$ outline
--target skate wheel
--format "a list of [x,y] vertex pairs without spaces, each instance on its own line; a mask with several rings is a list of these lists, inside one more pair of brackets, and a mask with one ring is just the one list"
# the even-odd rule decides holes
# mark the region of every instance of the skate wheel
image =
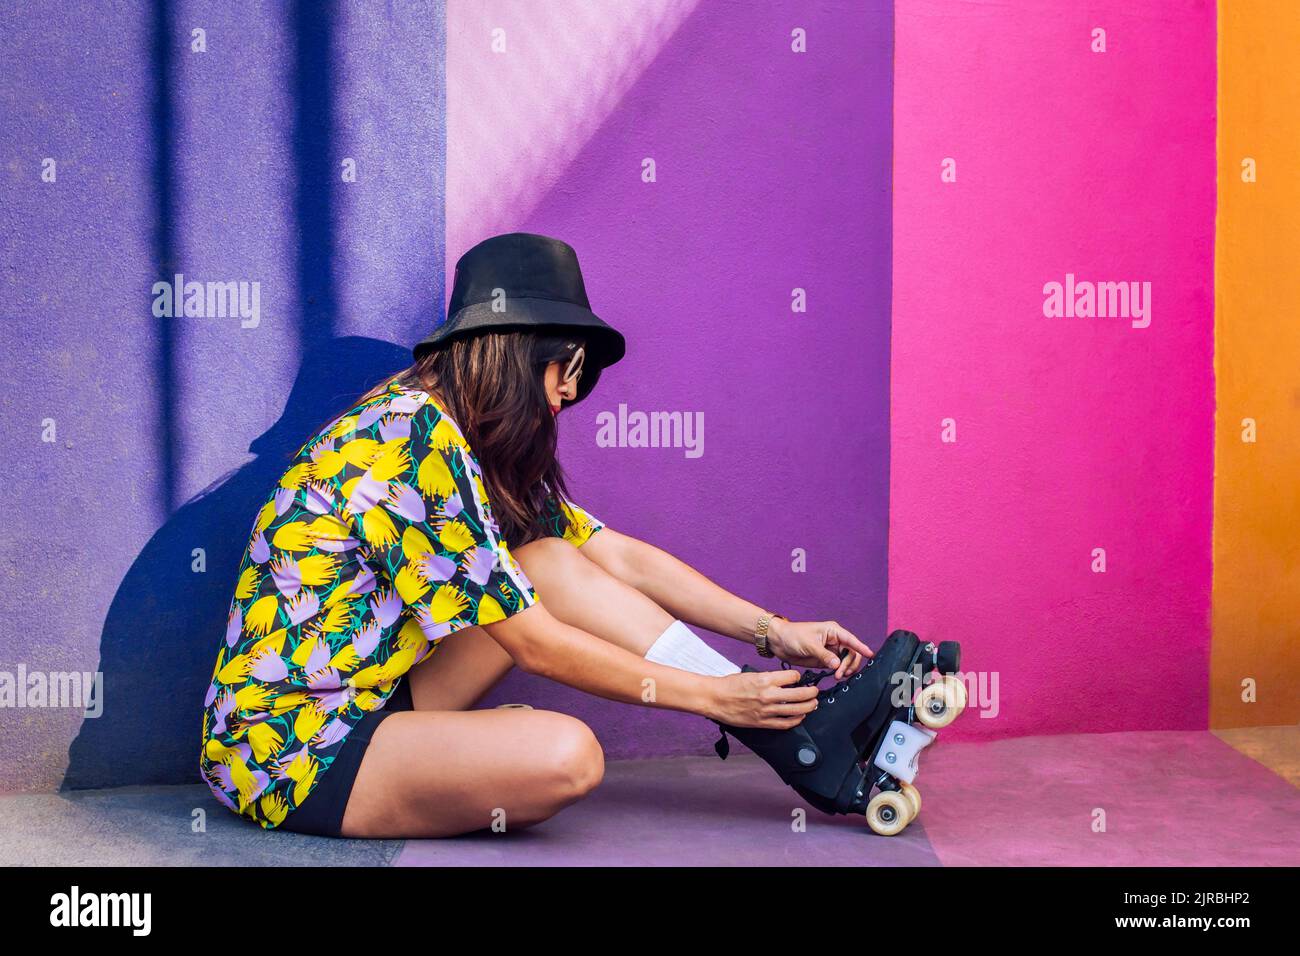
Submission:
[[908,783],[902,783],[900,791],[908,800],[911,805],[911,819],[915,819],[919,814],[922,805],[920,792],[915,785]]
[[957,693],[948,682],[947,677],[929,685],[922,689],[915,699],[914,706],[917,720],[926,727],[932,730],[939,730],[949,725],[959,714]]
[[960,644],[955,641],[944,641],[939,643],[935,656],[937,670],[943,674],[954,674],[958,671],[960,664]]
[[902,831],[912,819],[912,802],[899,791],[882,791],[869,801],[866,811],[866,818],[869,826],[875,833],[885,836],[895,835]]
[[507,703],[505,704],[497,705],[496,709],[533,709],[532,706],[525,703]]
[[968,700],[967,690],[964,683],[954,675],[946,675],[941,679],[951,687],[955,696],[957,716],[960,716],[966,707]]

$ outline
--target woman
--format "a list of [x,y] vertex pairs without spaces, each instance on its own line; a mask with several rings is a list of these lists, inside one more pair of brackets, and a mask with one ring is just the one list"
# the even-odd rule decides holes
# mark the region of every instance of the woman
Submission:
[[612,530],[569,500],[556,452],[558,412],[589,394],[602,369],[623,357],[623,337],[591,312],[575,253],[559,240],[517,232],[483,241],[459,260],[446,322],[414,348],[415,363],[370,391],[304,444],[255,518],[204,708],[201,771],[219,802],[265,827],[345,837],[434,837],[492,827],[522,828],[546,819],[596,787],[603,774],[603,753],[590,728],[571,716],[534,709],[471,709],[514,665],[608,699],[699,714],[733,727],[787,729],[817,706],[817,687],[799,683],[797,671],[743,672],[701,641],[684,622],[758,644],[760,652],[803,666],[827,664],[841,677],[854,673],[870,650],[834,622],[790,622],[724,590],[663,550]]

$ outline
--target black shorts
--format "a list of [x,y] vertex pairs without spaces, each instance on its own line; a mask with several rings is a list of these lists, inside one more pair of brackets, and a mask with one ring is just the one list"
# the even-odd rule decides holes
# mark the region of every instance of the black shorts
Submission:
[[396,712],[414,709],[408,681],[402,678],[383,709],[367,713],[347,735],[332,763],[300,806],[288,813],[276,829],[325,836],[341,836],[341,828],[350,794],[367,747],[375,730],[384,719]]

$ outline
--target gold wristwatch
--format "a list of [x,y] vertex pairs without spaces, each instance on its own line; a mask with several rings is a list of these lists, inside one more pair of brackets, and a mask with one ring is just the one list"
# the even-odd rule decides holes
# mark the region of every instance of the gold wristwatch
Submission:
[[768,645],[768,632],[772,617],[778,617],[784,620],[789,620],[785,616],[771,612],[764,612],[759,618],[755,633],[755,648],[760,656],[771,658],[775,656]]

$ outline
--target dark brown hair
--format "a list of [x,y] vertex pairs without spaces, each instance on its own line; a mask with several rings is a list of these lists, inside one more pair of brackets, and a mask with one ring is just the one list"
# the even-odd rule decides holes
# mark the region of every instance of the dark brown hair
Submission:
[[500,532],[509,547],[517,547],[544,536],[543,516],[554,511],[546,505],[549,496],[569,497],[562,468],[556,457],[558,434],[556,417],[551,411],[544,387],[544,372],[549,361],[567,361],[580,337],[547,335],[513,330],[488,332],[453,339],[424,354],[410,366],[390,376],[348,405],[347,409],[385,391],[392,382],[429,392],[460,428],[482,468],[484,482]]

